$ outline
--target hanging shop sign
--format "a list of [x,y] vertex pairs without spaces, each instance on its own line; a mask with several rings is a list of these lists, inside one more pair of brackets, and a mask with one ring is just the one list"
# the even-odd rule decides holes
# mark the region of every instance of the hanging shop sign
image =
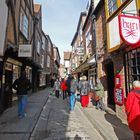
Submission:
[[120,88],[122,85],[122,76],[120,74],[116,74],[114,80],[115,84],[115,88],[116,87]]
[[32,45],[30,44],[21,44],[23,45],[19,45],[18,56],[19,57],[32,57]]
[[124,42],[128,45],[129,45],[134,48],[139,46],[140,44],[140,17],[136,16],[134,16],[121,14],[118,16],[119,26],[119,30],[120,36]]

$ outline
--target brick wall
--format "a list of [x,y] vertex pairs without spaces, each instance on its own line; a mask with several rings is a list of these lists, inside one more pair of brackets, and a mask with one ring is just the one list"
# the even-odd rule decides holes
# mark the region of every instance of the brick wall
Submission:
[[[122,87],[124,90],[125,93],[125,80],[124,69],[123,56],[122,52],[118,52],[113,55],[114,69],[114,73],[117,74],[117,73],[121,74],[122,78]],[[118,105],[116,105],[116,113],[118,117],[124,121],[126,121],[126,117],[124,105],[120,106]]]

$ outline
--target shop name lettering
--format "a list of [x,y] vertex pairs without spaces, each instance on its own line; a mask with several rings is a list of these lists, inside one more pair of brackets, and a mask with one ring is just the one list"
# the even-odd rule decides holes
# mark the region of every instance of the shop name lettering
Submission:
[[122,20],[123,26],[123,28],[127,28],[135,30],[138,30],[138,24],[136,23],[128,22],[124,19]]
[[22,53],[30,53],[30,50],[26,49],[23,49],[19,51]]
[[138,36],[138,32],[137,34],[139,24],[137,23],[128,21],[124,19],[122,19],[122,25],[123,29],[125,32],[125,37],[129,37],[129,36],[133,37],[137,37]]

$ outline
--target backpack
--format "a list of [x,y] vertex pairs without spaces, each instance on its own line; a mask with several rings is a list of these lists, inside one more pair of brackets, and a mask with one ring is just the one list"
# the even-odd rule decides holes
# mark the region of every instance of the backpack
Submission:
[[89,89],[88,90],[89,86],[87,81],[83,81],[82,84],[81,88],[82,86],[82,93],[86,95],[88,93]]
[[140,134],[140,100],[136,95],[136,94],[140,94],[140,91],[136,90],[133,90],[133,93],[130,95],[134,95],[132,96],[131,97],[127,99],[126,103],[126,107],[127,119],[129,128],[135,133],[138,134]]

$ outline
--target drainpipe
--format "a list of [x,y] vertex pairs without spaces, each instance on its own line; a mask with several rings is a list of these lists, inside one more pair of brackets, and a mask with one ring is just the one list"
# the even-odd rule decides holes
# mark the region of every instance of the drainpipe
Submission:
[[[35,46],[36,44],[35,43],[36,39],[35,41],[36,35],[35,29],[36,27],[36,23],[37,23],[35,15],[33,17],[33,49],[32,47],[33,51],[33,62],[35,62],[36,56],[35,57],[36,50]],[[35,68],[32,68],[32,92],[35,92],[36,84],[35,83],[37,79],[36,78],[36,72]]]
[[95,54],[96,68],[96,81],[97,83],[98,75],[98,61],[97,63],[98,59],[97,48],[96,35],[96,18],[93,12],[95,11],[92,12],[92,18],[93,28],[93,32],[94,44],[93,42],[95,49]]

